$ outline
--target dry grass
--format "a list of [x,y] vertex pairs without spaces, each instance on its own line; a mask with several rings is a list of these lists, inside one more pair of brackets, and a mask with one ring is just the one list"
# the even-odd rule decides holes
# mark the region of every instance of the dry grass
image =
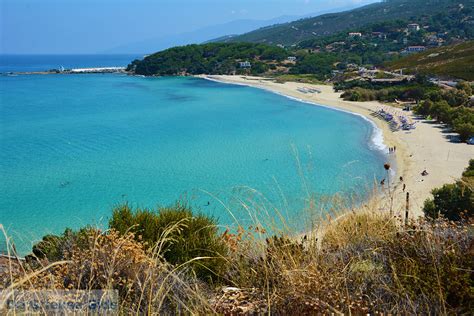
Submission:
[[56,290],[82,290],[111,289],[118,290],[120,301],[120,310],[127,314],[172,314],[213,312],[203,294],[205,286],[196,279],[186,274],[186,267],[175,267],[165,262],[158,253],[146,252],[143,244],[135,241],[133,234],[129,233],[122,236],[114,231],[110,231],[105,234],[96,229],[90,233],[88,245],[84,248],[73,247],[71,251],[64,254],[65,260],[53,263],[42,261],[34,261],[33,264],[15,262],[10,270],[9,276],[3,278],[5,291],[8,292],[16,289],[31,290],[51,289]]
[[400,219],[391,217],[377,205],[369,203],[356,211],[347,211],[336,220],[329,218],[322,223],[318,232],[307,236],[269,236],[265,228],[257,225],[246,229],[241,227],[235,232],[226,232],[222,237],[229,246],[228,267],[220,284],[206,284],[198,280],[190,271],[188,264],[173,266],[165,262],[159,251],[150,252],[131,234],[121,235],[113,231],[91,233],[87,249],[73,248],[65,257],[64,261],[56,263],[43,262],[37,267],[12,260],[2,275],[3,287],[11,290],[16,288],[33,289],[115,289],[119,290],[122,313],[171,314],[245,314],[306,315],[326,313],[363,314],[455,314],[472,312],[474,308],[474,281],[473,277],[474,249],[472,223],[456,224],[441,220],[435,222],[417,221],[404,226]]
[[474,298],[473,287],[474,245],[469,225],[451,223],[441,220],[436,222],[414,221],[407,227],[403,227],[399,219],[390,217],[387,213],[378,213],[367,211],[351,212],[335,221],[328,221],[324,227],[324,234],[319,235],[322,240],[304,238],[300,241],[283,237],[267,239],[264,251],[256,256],[247,243],[233,259],[241,266],[235,266],[230,278],[243,288],[258,288],[261,294],[260,299],[266,298],[266,305],[260,310],[271,310],[273,314],[287,314],[352,313],[439,314],[472,312]]

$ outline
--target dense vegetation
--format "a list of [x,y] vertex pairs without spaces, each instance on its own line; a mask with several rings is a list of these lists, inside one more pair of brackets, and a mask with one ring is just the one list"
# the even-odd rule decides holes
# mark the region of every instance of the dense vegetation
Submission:
[[[343,32],[330,36],[326,36],[300,42],[295,49],[295,53],[299,58],[299,62],[291,71],[295,73],[311,73],[333,79],[332,71],[347,71],[353,65],[370,67],[374,66],[396,70],[403,69],[404,73],[438,75],[450,78],[460,78],[472,81],[474,70],[474,42],[470,41],[459,44],[449,45],[458,40],[457,29],[447,22],[442,26],[435,26],[431,25],[426,29],[421,29],[415,32],[405,32],[409,20],[395,20],[366,25],[364,28],[349,30],[355,32],[360,32],[362,36],[349,37],[347,32]],[[420,54],[412,54],[404,57],[400,54],[407,46],[428,46],[429,50]],[[468,40],[474,38],[474,22],[470,29],[463,33]],[[447,45],[440,48],[432,48],[442,44]],[[303,67],[308,63],[313,67]],[[327,63],[322,67],[324,63],[318,63],[319,60]]]
[[465,141],[474,136],[474,111],[470,97],[472,94],[472,87],[467,82],[459,82],[456,89],[436,91],[428,94],[424,96],[424,100],[417,106],[414,109],[415,113],[429,118],[433,118],[453,128],[460,136],[460,141]]
[[[415,54],[400,58],[400,52],[409,45],[424,45],[433,37],[445,44],[453,40],[452,30],[436,33],[422,29],[416,32],[405,32],[408,21],[397,20],[371,24],[362,29],[357,30],[364,35],[351,37],[345,32],[301,42],[298,46],[284,49],[279,47],[261,44],[239,43],[216,43],[176,47],[148,56],[142,60],[135,60],[129,65],[127,70],[142,75],[186,75],[209,74],[232,74],[277,75],[285,74],[302,75],[312,75],[318,80],[322,81],[330,79],[336,81],[357,77],[358,67],[386,67],[390,69],[403,69],[407,73],[433,74],[448,77],[471,79],[474,72],[474,41],[430,50],[420,54]],[[239,62],[250,61],[251,68],[241,68]],[[297,57],[296,62],[291,63],[286,60],[289,55]],[[436,42],[429,45],[437,45],[441,43]]]
[[[334,89],[337,91],[344,91],[342,96],[345,100],[354,101],[371,101],[375,100],[393,102],[396,100],[409,101],[418,101],[422,100],[432,93],[442,91],[439,87],[434,84],[429,82],[426,77],[418,76],[412,81],[404,80],[397,83],[372,82],[364,80],[341,81],[334,84]],[[464,96],[463,101],[468,97]]]
[[391,69],[403,69],[407,73],[419,73],[431,75],[436,75],[442,77],[451,77],[474,81],[474,41],[470,41],[452,46],[441,47],[417,54],[411,55],[389,63],[386,66]]
[[[474,39],[474,1],[426,0],[409,1],[405,0],[392,0],[370,5],[346,12],[325,15],[261,29],[239,36],[221,39],[222,42],[249,42],[285,46],[290,52],[299,57],[296,66],[286,70],[292,74],[311,74],[316,76],[318,80],[341,79],[333,73],[347,70],[350,65],[379,67],[400,57],[400,53],[408,46],[420,46],[435,47],[454,44],[466,40]],[[456,53],[452,53],[451,49],[446,49],[446,55],[433,59],[434,64],[419,68],[422,73],[442,75],[470,80],[473,72],[472,52],[464,49]],[[405,68],[402,61],[397,69],[407,68],[416,72],[417,68],[410,64],[410,59],[403,58],[408,62]],[[417,31],[411,31],[406,28],[409,23],[418,23],[421,28]],[[349,32],[361,32],[362,36],[348,36]]]
[[[212,280],[221,275],[226,263],[224,259],[227,253],[227,246],[218,235],[217,223],[214,219],[203,215],[193,215],[191,209],[183,205],[178,204],[172,207],[162,208],[156,211],[141,209],[134,211],[127,205],[123,205],[114,209],[108,226],[123,235],[132,232],[136,240],[144,243],[146,248],[152,251],[161,253],[164,259],[168,262],[175,265],[187,264],[200,279]],[[192,259],[200,257],[204,259],[193,262]]]
[[[142,60],[136,60],[131,63],[126,70],[142,75],[182,75],[215,74],[247,73],[260,74],[265,72],[271,67],[275,67],[288,56],[288,52],[281,48],[261,44],[239,43],[231,44],[212,43],[200,45],[191,45],[171,48],[148,56]],[[250,70],[239,68],[239,62],[249,61],[252,66]]]
[[450,220],[455,220],[457,221],[474,217],[474,159],[469,161],[470,162],[468,167],[463,174],[462,179],[453,184],[447,184],[440,188],[435,189],[432,191],[433,199],[428,199],[424,205],[424,213],[429,218],[437,218],[442,216]]
[[474,1],[470,0],[387,0],[341,13],[326,14],[318,17],[304,19],[297,21],[263,28],[235,37],[223,39],[230,42],[247,42],[273,44],[282,44],[286,46],[296,45],[303,41],[312,40],[344,31],[360,29],[370,24],[393,20],[409,20],[430,25],[432,31],[449,29],[452,36],[464,38],[474,38],[474,27],[472,15],[474,5]]
[[[219,236],[217,224],[213,218],[199,214],[195,215],[190,208],[178,203],[171,207],[161,208],[156,211],[145,209],[132,210],[128,204],[117,206],[113,211],[108,228],[123,236],[130,234],[137,241],[142,243],[145,249],[152,253],[160,253],[164,260],[174,265],[185,265],[200,279],[211,281],[221,275],[226,263],[224,259],[228,251],[227,246]],[[71,254],[74,248],[79,251],[87,248],[90,242],[89,236],[101,233],[96,228],[86,227],[76,231],[67,228],[62,235],[47,235],[39,242],[33,246],[32,254],[26,257],[30,260],[35,258],[48,260],[52,262],[67,259]],[[197,261],[192,260],[196,258],[203,258]]]

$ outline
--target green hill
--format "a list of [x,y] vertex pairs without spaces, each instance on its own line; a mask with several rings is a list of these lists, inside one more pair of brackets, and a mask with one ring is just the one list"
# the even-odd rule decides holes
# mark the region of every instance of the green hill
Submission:
[[[140,75],[176,75],[219,74],[246,73],[260,74],[266,71],[271,67],[276,67],[280,65],[289,54],[286,50],[278,47],[261,44],[245,43],[211,43],[199,45],[190,45],[178,47],[174,47],[148,56],[142,60],[134,60],[126,69]],[[238,62],[249,62],[251,66],[242,68]]]
[[474,38],[474,26],[473,22],[474,0],[387,0],[382,2],[369,5],[345,12],[321,15],[317,17],[304,19],[292,22],[263,28],[238,36],[227,38],[221,38],[215,41],[232,42],[248,42],[274,44],[281,44],[287,46],[293,45],[303,41],[334,34],[346,30],[355,30],[369,24],[395,20],[404,20],[408,22],[429,23],[435,32],[438,24],[442,24],[453,31],[454,35],[464,38]]
[[474,41],[468,41],[460,44],[442,47],[425,51],[426,52],[410,55],[408,56],[387,64],[388,67],[393,70],[404,69],[405,72],[410,73],[421,73],[429,75],[435,75],[443,77],[459,78],[471,81],[474,81]]

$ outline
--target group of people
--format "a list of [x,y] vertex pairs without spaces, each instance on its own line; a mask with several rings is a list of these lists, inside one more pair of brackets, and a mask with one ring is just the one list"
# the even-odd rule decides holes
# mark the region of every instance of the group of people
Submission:
[[388,148],[389,152],[389,153],[393,153],[396,152],[396,146],[392,147],[390,147]]

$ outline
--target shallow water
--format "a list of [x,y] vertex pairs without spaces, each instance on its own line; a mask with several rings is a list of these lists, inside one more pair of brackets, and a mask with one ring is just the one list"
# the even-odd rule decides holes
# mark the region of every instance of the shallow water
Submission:
[[[14,238],[18,250],[24,254],[31,248],[31,242],[48,233],[59,233],[66,227],[76,228],[86,224],[105,224],[114,205],[127,201],[135,206],[151,207],[170,204],[184,197],[194,208],[217,217],[221,224],[233,224],[235,220],[221,203],[233,211],[238,220],[247,223],[249,219],[239,199],[258,204],[258,211],[271,218],[278,217],[269,205],[274,205],[290,222],[303,229],[302,213],[309,195],[328,196],[338,193],[362,192],[373,183],[374,179],[383,177],[384,154],[372,145],[373,126],[360,117],[331,109],[309,105],[258,89],[217,83],[195,78],[145,78],[106,74],[102,75],[34,75],[0,78],[0,171],[2,180],[0,184],[0,221]],[[260,193],[267,199],[266,204],[258,197]]]

